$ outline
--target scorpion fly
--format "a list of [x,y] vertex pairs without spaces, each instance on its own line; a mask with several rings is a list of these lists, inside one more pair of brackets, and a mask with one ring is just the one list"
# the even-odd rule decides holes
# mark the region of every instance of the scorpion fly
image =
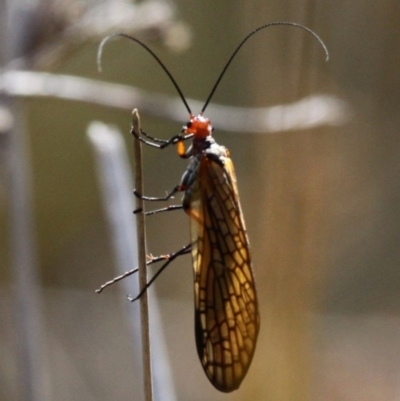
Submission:
[[[215,388],[223,392],[229,392],[238,389],[248,370],[254,354],[260,326],[259,309],[246,229],[239,198],[234,167],[227,148],[217,143],[212,136],[213,128],[209,120],[204,113],[225,72],[240,49],[249,38],[259,31],[268,27],[281,25],[298,27],[312,34],[322,46],[328,59],[328,52],[325,45],[318,35],[305,26],[289,22],[274,22],[259,27],[247,35],[239,44],[225,65],[199,114],[194,116],[179,86],[167,68],[153,51],[146,45],[137,39],[124,34],[110,35],[103,40],[99,49],[99,60],[104,43],[113,36],[125,37],[137,43],[152,55],[171,80],[189,114],[189,120],[180,133],[168,140],[164,140],[152,137],[144,132],[136,133],[132,130],[136,138],[147,145],[160,149],[175,144],[180,157],[189,159],[189,163],[180,183],[166,196],[162,198],[147,197],[135,191],[135,195],[146,201],[166,201],[179,192],[184,192],[182,205],[175,205],[145,213],[150,214],[169,210],[182,209],[190,216],[190,229],[191,243],[177,252],[150,259],[148,265],[161,260],[166,261],[136,298],[130,298],[131,301],[137,300],[169,263],[180,255],[191,253],[193,262],[195,310],[195,336],[198,355],[206,375]],[[135,269],[104,284],[97,292],[137,271]],[[191,146],[185,151],[184,141],[192,139]]]

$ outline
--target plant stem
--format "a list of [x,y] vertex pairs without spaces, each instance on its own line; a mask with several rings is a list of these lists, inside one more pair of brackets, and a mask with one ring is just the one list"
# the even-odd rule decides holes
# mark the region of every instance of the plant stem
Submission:
[[[145,401],[153,401],[152,382],[151,355],[150,346],[149,316],[147,292],[146,290],[140,298],[141,326],[142,340],[143,368]],[[138,244],[138,257],[139,279],[139,284],[140,290],[144,289],[147,283],[146,248],[146,236],[145,225],[144,202],[140,197],[136,197],[136,208],[142,210],[143,212],[136,215],[137,222]],[[141,141],[134,139],[135,173],[135,182],[136,190],[143,194],[143,175],[142,152]],[[134,109],[132,113],[132,132],[134,132],[139,136],[141,135],[140,124],[140,118],[137,109]]]

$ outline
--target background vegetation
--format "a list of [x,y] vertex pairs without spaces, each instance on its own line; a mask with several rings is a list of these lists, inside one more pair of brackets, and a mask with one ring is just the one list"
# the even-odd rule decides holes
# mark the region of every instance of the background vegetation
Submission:
[[[188,118],[184,106],[173,107],[181,122],[159,116],[160,110],[151,111],[142,103],[119,108],[51,96],[46,86],[47,96],[28,95],[34,81],[23,82],[19,92],[6,80],[4,72],[17,69],[82,77],[134,86],[149,93],[176,96],[174,89],[158,65],[138,46],[119,39],[109,43],[105,49],[102,75],[95,69],[98,42],[109,32],[124,31],[138,36],[155,50],[177,79],[187,97],[204,101],[229,55],[242,38],[255,27],[273,21],[293,21],[309,26],[322,37],[331,52],[328,64],[316,40],[302,31],[281,27],[272,28],[252,38],[233,63],[215,95],[213,103],[247,108],[293,105],[312,96],[323,95],[330,100],[327,117],[317,111],[325,102],[301,110],[298,130],[287,126],[289,114],[282,113],[275,130],[252,134],[252,121],[245,121],[249,129],[231,133],[215,123],[215,138],[230,149],[236,168],[242,204],[251,243],[263,325],[252,366],[240,390],[228,396],[218,393],[207,381],[196,354],[193,327],[193,282],[190,257],[178,259],[157,281],[149,293],[161,325],[151,334],[164,354],[153,351],[156,399],[201,400],[293,400],[358,401],[397,400],[400,395],[399,241],[400,233],[399,92],[399,7],[397,2],[301,0],[260,0],[104,2],[47,0],[34,2],[1,2],[1,36],[3,72],[0,86],[3,111],[11,110],[14,116],[14,131],[2,120],[0,158],[0,401],[29,398],[23,390],[27,375],[18,356],[29,344],[21,344],[18,305],[24,295],[17,291],[15,240],[19,235],[14,226],[20,203],[26,201],[29,222],[32,218],[33,248],[32,262],[38,278],[39,354],[43,400],[141,399],[141,358],[136,338],[132,338],[126,307],[137,314],[139,306],[125,301],[125,289],[118,285],[99,296],[93,290],[116,274],[109,230],[103,212],[93,154],[85,133],[90,121],[99,120],[119,126],[130,148],[130,109],[138,107],[145,131],[166,139],[177,133]],[[161,152],[144,148],[146,193],[159,196],[178,183],[186,165],[172,148]],[[147,219],[149,251],[156,255],[173,251],[188,242],[188,217],[176,212]],[[26,152],[24,160],[33,199],[14,198],[16,172],[12,135],[24,138]],[[210,103],[207,115],[218,120],[218,110]],[[307,129],[301,121],[314,121]],[[119,102],[110,95],[110,104]]]

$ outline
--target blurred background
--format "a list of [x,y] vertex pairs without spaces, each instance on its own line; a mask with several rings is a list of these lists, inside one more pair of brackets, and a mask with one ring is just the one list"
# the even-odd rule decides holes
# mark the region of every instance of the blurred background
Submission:
[[[118,274],[110,230],[104,210],[94,153],[86,134],[89,123],[96,120],[118,127],[124,136],[132,162],[131,109],[140,109],[143,130],[166,140],[179,132],[188,115],[167,77],[151,56],[137,45],[121,39],[110,40],[103,52],[103,73],[97,72],[96,55],[101,38],[113,32],[127,32],[148,44],[166,64],[189,99],[196,114],[234,48],[252,29],[271,21],[293,21],[310,27],[325,41],[331,56],[327,64],[320,44],[303,30],[276,26],[256,34],[239,53],[221,83],[206,113],[213,121],[215,139],[229,148],[236,168],[241,200],[251,245],[261,313],[261,329],[253,363],[240,389],[226,396],[213,388],[202,371],[195,348],[193,321],[193,277],[190,256],[181,257],[163,273],[149,291],[156,400],[280,400],[371,401],[400,399],[400,198],[399,127],[400,11],[398,2],[354,1],[350,2],[274,0],[201,1],[165,0],[128,1],[107,0],[0,0],[0,36],[0,224],[0,400],[143,400],[141,358],[138,333],[140,305],[127,302],[126,284],[135,292],[135,277],[98,295],[93,292],[99,285]],[[178,183],[187,163],[179,158],[173,148],[162,151],[144,147],[145,192],[159,197]],[[155,255],[171,252],[188,243],[189,231],[188,216],[178,211],[147,218],[148,251]]]

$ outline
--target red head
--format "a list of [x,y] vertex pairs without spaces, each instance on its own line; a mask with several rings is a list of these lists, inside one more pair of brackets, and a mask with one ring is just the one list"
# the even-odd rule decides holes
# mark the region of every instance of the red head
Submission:
[[202,139],[207,137],[211,135],[213,129],[208,118],[204,117],[201,113],[198,116],[190,115],[190,119],[186,126],[184,126],[182,132],[185,134],[193,134],[195,139]]

